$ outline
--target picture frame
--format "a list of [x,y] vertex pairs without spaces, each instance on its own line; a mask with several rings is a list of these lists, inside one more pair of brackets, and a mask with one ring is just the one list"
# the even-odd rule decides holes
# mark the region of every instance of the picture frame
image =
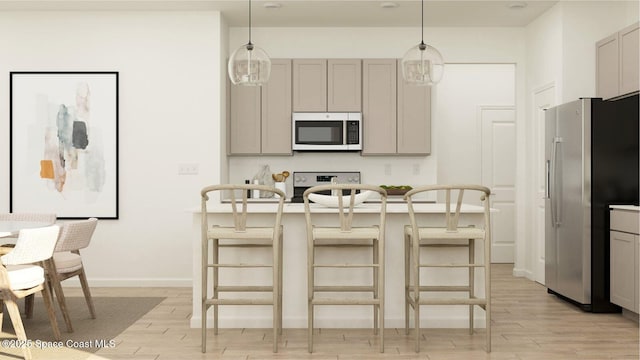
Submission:
[[59,219],[82,219],[92,217],[103,219],[118,219],[118,168],[119,72],[59,72],[10,72],[10,212],[40,212],[55,213]]

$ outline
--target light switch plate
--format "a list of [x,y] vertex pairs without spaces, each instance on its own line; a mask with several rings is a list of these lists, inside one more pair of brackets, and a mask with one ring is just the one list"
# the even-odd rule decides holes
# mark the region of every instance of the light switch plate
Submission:
[[199,171],[199,164],[197,163],[183,163],[179,164],[178,174],[181,175],[197,175]]

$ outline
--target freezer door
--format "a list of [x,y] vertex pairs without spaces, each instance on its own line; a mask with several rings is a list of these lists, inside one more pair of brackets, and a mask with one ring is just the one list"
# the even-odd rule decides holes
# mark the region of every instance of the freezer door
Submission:
[[545,205],[545,285],[550,289],[556,291],[557,287],[557,237],[554,208],[556,199],[553,195],[555,191],[555,173],[554,168],[556,165],[555,157],[556,153],[555,143],[557,131],[557,106],[546,110],[545,115],[545,168],[546,172],[545,177],[546,188]]

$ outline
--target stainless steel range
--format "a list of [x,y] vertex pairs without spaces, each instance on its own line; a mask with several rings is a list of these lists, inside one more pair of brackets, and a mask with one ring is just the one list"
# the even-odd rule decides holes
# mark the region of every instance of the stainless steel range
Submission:
[[296,203],[303,203],[303,195],[304,191],[311,187],[319,185],[327,185],[332,183],[332,179],[335,178],[337,184],[361,184],[361,176],[360,172],[293,172],[293,197],[291,198],[291,202]]

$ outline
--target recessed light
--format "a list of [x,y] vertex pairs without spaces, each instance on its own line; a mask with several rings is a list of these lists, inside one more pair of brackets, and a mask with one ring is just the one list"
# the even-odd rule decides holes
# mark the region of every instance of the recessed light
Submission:
[[386,9],[397,8],[399,5],[397,3],[393,2],[382,2],[380,5],[380,7]]
[[281,8],[282,5],[280,3],[268,2],[263,5],[263,6],[268,9],[277,9]]
[[526,8],[528,4],[525,2],[512,2],[508,4],[507,7],[512,10],[518,10]]

